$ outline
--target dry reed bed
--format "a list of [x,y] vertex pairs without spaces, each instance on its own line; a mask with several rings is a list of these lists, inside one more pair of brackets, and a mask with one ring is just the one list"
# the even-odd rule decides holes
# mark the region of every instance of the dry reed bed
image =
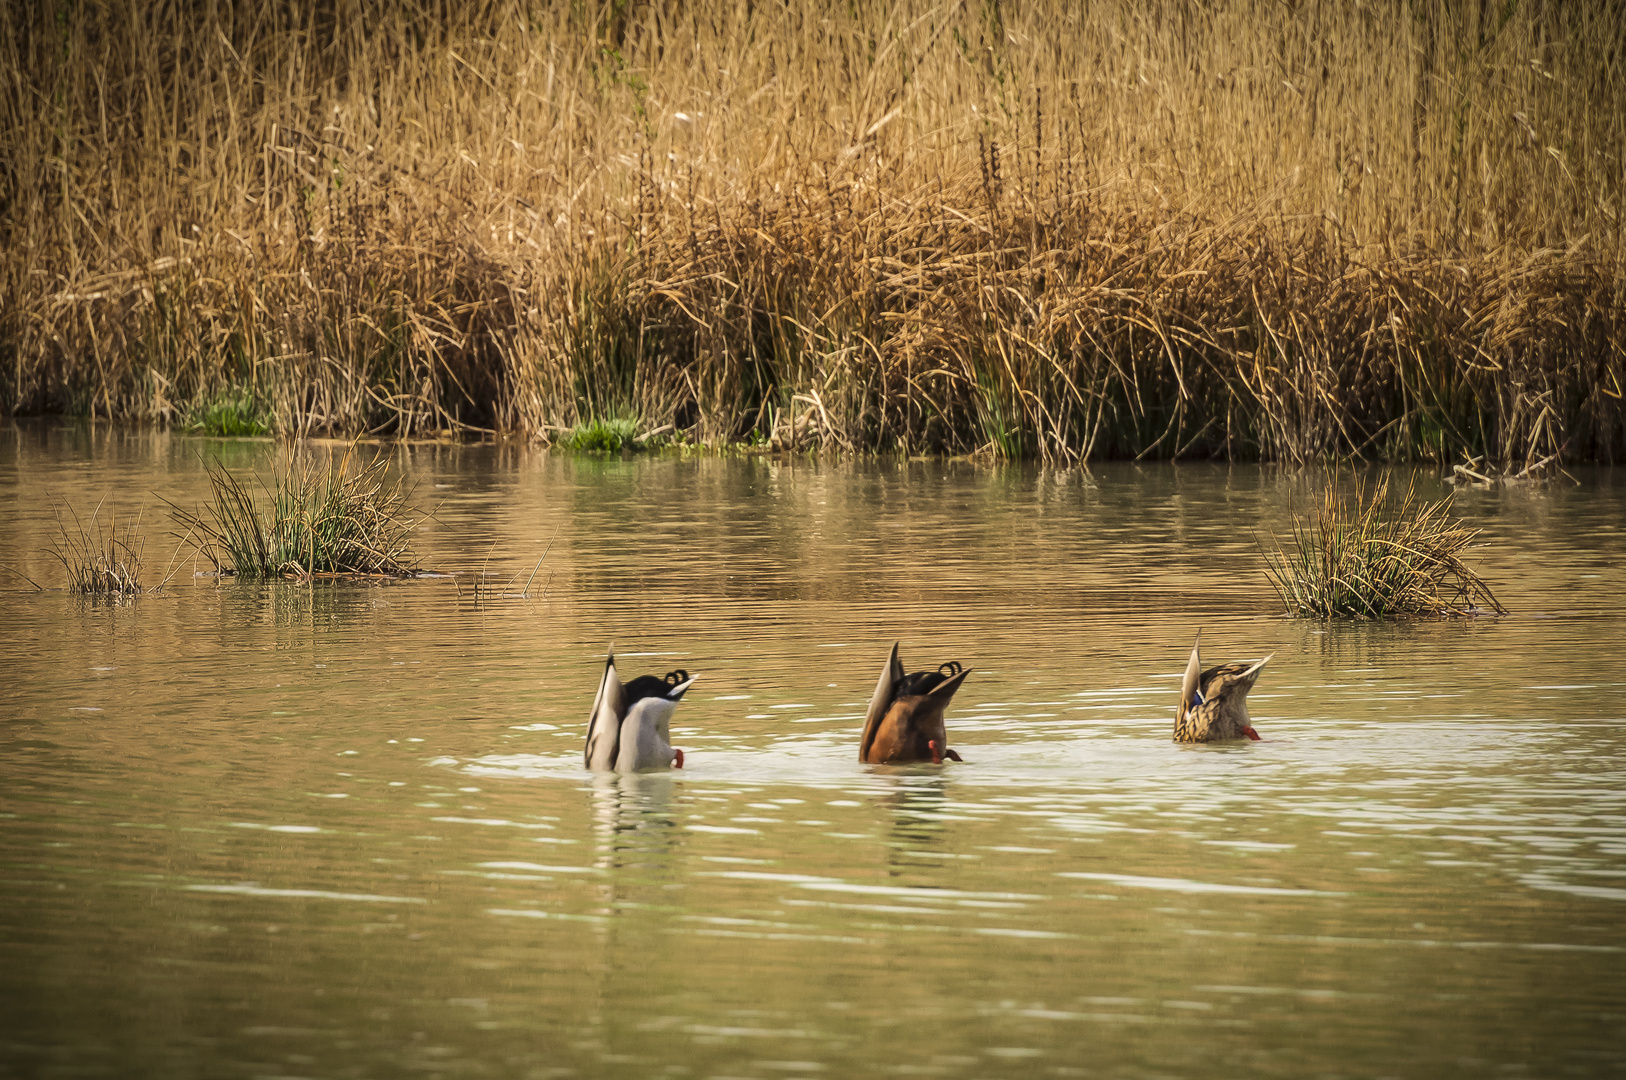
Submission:
[[1619,224],[1626,145],[1626,15],[1606,4],[1496,9],[1424,3],[1330,10],[1267,4],[926,5],[823,7],[641,4],[535,11],[501,0],[414,13],[395,5],[147,5],[111,0],[57,18],[42,8],[0,27],[0,401],[14,411],[57,409],[178,422],[209,401],[248,393],[289,433],[501,428],[549,438],[597,419],[714,443],[753,439],[785,447],[975,451],[1048,457],[1217,455],[1302,460],[1337,452],[1448,459],[1463,449],[1505,462],[1618,459],[1626,450],[1626,291]]

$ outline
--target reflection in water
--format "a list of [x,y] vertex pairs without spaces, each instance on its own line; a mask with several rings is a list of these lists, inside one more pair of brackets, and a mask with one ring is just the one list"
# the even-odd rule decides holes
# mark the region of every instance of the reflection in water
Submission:
[[[111,609],[52,592],[0,591],[0,912],[0,1074],[32,1075],[946,1076],[1619,1075],[1626,866],[1626,692],[1613,645],[1626,631],[1626,484],[1599,470],[1579,488],[1460,492],[1456,508],[1488,533],[1480,564],[1513,615],[1469,622],[1305,623],[1278,618],[1252,542],[1315,488],[1315,475],[1256,468],[1099,466],[1088,473],[950,462],[569,458],[527,449],[425,444],[392,449],[436,515],[422,533],[426,565],[454,572],[528,573],[551,539],[548,599],[470,601],[445,579],[371,585],[197,580]],[[50,494],[92,501],[110,486],[192,503],[208,488],[195,441],[95,426],[0,426],[0,560],[45,581]],[[680,712],[682,772],[596,777],[581,769],[585,717],[609,642],[651,668],[706,671]],[[854,750],[878,655],[894,640],[975,664],[948,720],[963,766],[863,767]],[[1197,626],[1225,657],[1277,655],[1248,701],[1265,743],[1180,749],[1169,742],[1181,670]],[[220,442],[229,466],[269,471],[277,446]]]
[[[678,833],[672,806],[675,780],[669,773],[646,772],[623,774],[592,773],[590,780],[591,810],[595,843],[595,865],[607,871],[634,870],[641,877],[664,877],[672,871],[671,855]],[[613,875],[609,881],[612,885],[619,879]]]
[[619,1031],[626,1023],[624,1003],[639,999],[646,991],[649,958],[667,950],[668,942],[642,915],[668,908],[667,885],[681,878],[673,856],[679,834],[673,812],[674,784],[669,774],[601,774],[591,775],[588,786],[594,867],[604,872],[595,882],[596,904],[592,911],[599,919],[593,933],[601,948],[598,958],[582,975],[592,980],[594,1005],[588,1030],[579,1032],[580,1045],[614,1057]]
[[944,819],[949,779],[938,771],[940,766],[897,767],[879,766],[871,768],[885,772],[932,768],[934,775],[896,775],[884,777],[893,790],[874,801],[890,811],[888,854],[889,875],[895,877],[918,871],[923,860],[929,862],[932,855],[953,853],[944,851]]
[[[396,583],[364,580],[360,582],[276,582],[255,586],[261,595],[256,607],[268,607],[270,619],[276,626],[305,632],[320,631],[330,632],[366,619],[388,603],[387,589]],[[296,642],[308,639],[297,635],[289,640]]]

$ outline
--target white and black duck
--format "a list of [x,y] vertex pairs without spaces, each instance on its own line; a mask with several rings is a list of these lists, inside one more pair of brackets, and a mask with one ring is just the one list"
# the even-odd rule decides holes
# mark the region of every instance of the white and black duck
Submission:
[[670,721],[679,701],[697,678],[682,670],[668,672],[665,676],[643,675],[623,684],[619,681],[613,651],[608,658],[590,718],[584,753],[585,767],[593,771],[626,773],[683,766],[684,752],[670,745]]

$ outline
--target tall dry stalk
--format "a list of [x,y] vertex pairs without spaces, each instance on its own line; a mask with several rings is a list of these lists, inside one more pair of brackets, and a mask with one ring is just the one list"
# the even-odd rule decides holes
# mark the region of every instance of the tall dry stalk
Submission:
[[104,4],[55,9],[33,5],[0,28],[0,379],[6,407],[176,420],[217,397],[247,393],[288,433],[502,428],[540,436],[629,415],[712,444],[755,437],[785,447],[975,451],[1053,458],[1212,455],[1308,460],[1333,451],[1395,457],[1616,460],[1626,448],[1626,292],[1619,220],[1626,163],[1625,15],[1618,5],[1160,3],[903,5],[532,5],[496,0],[421,9],[382,3]]
[[104,528],[101,516],[103,504],[99,502],[85,522],[71,506],[53,506],[58,529],[50,552],[64,567],[70,592],[99,597],[123,598],[141,594],[142,556],[146,540],[140,533],[140,514],[120,528],[115,507],[110,510],[109,518]]

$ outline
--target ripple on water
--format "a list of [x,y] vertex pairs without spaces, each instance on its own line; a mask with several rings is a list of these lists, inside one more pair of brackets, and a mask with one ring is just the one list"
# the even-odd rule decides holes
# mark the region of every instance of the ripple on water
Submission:
[[[1612,652],[1626,625],[1612,606],[1626,580],[1626,499],[1611,479],[1588,477],[1585,491],[1460,493],[1457,507],[1494,542],[1478,554],[1515,616],[1471,623],[1309,624],[1283,620],[1245,572],[1258,556],[1239,520],[1267,528],[1311,492],[1305,474],[1242,467],[994,469],[962,464],[577,459],[504,448],[400,448],[415,478],[450,485],[422,536],[432,565],[463,573],[486,555],[530,567],[556,532],[549,598],[472,600],[449,580],[289,588],[214,580],[105,610],[56,594],[8,593],[0,641],[8,662],[0,805],[0,1000],[10,1021],[0,1072],[115,1074],[128,1062],[162,1073],[301,1075],[440,1073],[744,1076],[929,1072],[946,1076],[1618,1075],[1626,853],[1626,688]],[[704,675],[673,721],[685,769],[637,777],[591,776],[580,767],[584,719],[611,639],[632,671],[680,665]],[[961,765],[888,768],[857,763],[853,740],[891,641],[920,663],[953,656],[974,669],[948,717]],[[195,502],[208,479],[180,442],[103,444],[93,432],[59,455],[0,439],[15,485],[0,523],[0,555],[49,546],[48,492],[91,498],[80,461],[147,452],[135,487]],[[1169,741],[1181,664],[1198,625],[1211,661],[1277,654],[1250,702],[1262,743],[1178,748]]]

